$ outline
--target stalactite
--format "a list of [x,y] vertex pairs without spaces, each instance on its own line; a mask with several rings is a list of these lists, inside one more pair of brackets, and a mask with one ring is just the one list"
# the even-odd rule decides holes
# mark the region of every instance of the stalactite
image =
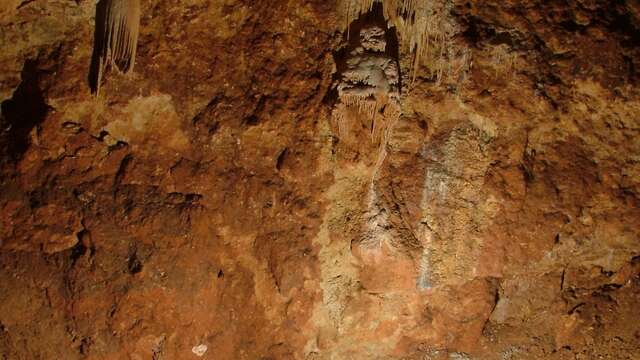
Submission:
[[371,141],[375,144],[384,144],[387,132],[400,117],[400,107],[397,101],[387,96],[386,94],[379,93],[371,97],[364,97],[351,95],[347,95],[340,97],[341,103],[337,104],[333,112],[333,118],[338,127],[338,133],[341,138],[347,138],[354,129],[354,124],[363,119],[370,121],[370,131]]
[[126,74],[132,71],[135,63],[141,11],[140,6],[140,0],[101,0],[96,7],[96,20],[94,38],[94,47],[89,77],[91,92],[98,95],[105,69],[110,65],[119,71]]
[[386,138],[389,130],[400,117],[399,90],[399,70],[396,59],[392,59],[386,52],[387,43],[384,30],[376,26],[360,29],[359,35],[360,39],[359,45],[352,50],[346,63],[347,67],[343,72],[340,80],[336,87],[338,92],[338,102],[333,111],[333,121],[337,125],[340,138],[344,140],[352,138],[357,131],[363,126],[369,129],[369,133],[372,143],[382,148],[386,146]]
[[[460,77],[460,73],[466,71],[471,63],[468,53],[462,49],[451,50],[455,48],[452,39],[455,33],[455,27],[448,16],[452,6],[450,1],[446,0],[342,0],[343,8],[347,21],[347,30],[350,23],[361,15],[370,11],[375,3],[382,3],[384,16],[389,24],[397,29],[403,51],[413,54],[412,73],[412,80],[416,77],[419,67],[423,65],[428,67],[431,75],[439,85],[444,79],[455,83]],[[459,63],[463,61],[462,65],[454,67],[451,62]]]

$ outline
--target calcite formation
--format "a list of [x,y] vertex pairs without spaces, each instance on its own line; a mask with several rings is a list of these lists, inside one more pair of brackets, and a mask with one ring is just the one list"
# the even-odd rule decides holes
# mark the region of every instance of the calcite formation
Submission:
[[141,12],[139,0],[101,0],[96,5],[96,17],[94,35],[94,46],[89,78],[91,91],[98,94],[104,73],[110,65],[116,70],[126,74],[133,71],[136,56]]
[[346,68],[341,74],[337,85],[338,101],[333,111],[333,116],[339,130],[339,137],[347,142],[352,132],[357,131],[362,127],[369,130],[372,142],[382,147],[386,146],[386,139],[400,115],[400,92],[399,81],[400,75],[397,60],[389,56],[385,52],[386,48],[385,31],[376,26],[360,30],[360,42],[348,55],[346,62]]
[[437,1],[363,0],[354,1],[142,0],[135,70],[125,76],[113,70],[104,79],[99,96],[92,95],[88,79],[94,45],[96,2],[90,0],[0,1],[0,359],[398,359],[636,359],[640,353],[640,185],[640,8],[635,1],[449,0]]
[[347,29],[351,22],[363,15],[374,10],[375,6],[380,6],[384,17],[388,24],[398,32],[402,51],[412,58],[407,70],[412,73],[414,78],[422,65],[426,66],[431,76],[435,76],[438,83],[445,82],[451,84],[456,84],[462,81],[472,62],[469,50],[455,41],[456,36],[462,31],[457,23],[450,15],[455,2],[449,1],[395,0],[339,0],[340,7],[339,11],[344,19]]

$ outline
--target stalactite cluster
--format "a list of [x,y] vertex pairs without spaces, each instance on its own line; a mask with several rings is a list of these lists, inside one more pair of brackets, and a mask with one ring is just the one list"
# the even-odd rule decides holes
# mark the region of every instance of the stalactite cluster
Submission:
[[333,118],[338,127],[339,136],[342,140],[353,136],[354,132],[358,131],[358,127],[364,127],[370,132],[371,140],[375,145],[384,146],[389,131],[400,116],[399,87],[399,71],[396,59],[389,57],[385,52],[387,44],[384,38],[385,32],[382,28],[374,27],[362,29],[358,35],[360,39],[360,45],[350,52],[347,62],[347,69],[342,73],[337,87],[339,101],[333,111]]
[[89,78],[92,92],[97,94],[106,68],[110,65],[123,73],[130,73],[133,69],[135,61],[139,31],[139,25],[141,12],[140,7],[140,0],[102,0],[96,5],[96,22],[94,44],[94,51]]
[[446,0],[431,1],[409,0],[343,0],[342,4],[347,28],[351,22],[361,15],[370,11],[376,3],[382,3],[384,15],[389,25],[396,28],[403,52],[413,54],[412,75],[414,79],[420,66],[426,66],[438,84],[443,82],[460,83],[471,63],[469,50],[455,46],[453,39],[457,31],[455,23],[451,21],[448,15],[451,11],[452,3]]

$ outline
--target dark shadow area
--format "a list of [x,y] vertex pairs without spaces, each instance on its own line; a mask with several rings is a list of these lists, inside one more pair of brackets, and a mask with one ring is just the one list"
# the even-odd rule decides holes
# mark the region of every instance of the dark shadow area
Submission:
[[24,65],[21,76],[22,81],[14,93],[12,98],[3,102],[1,106],[2,116],[0,120],[2,127],[2,134],[0,137],[0,142],[3,152],[3,157],[15,161],[20,159],[29,146],[29,135],[33,128],[42,122],[45,118],[50,108],[46,103],[42,92],[39,86],[40,78],[36,60],[28,60]]
[[129,252],[129,256],[127,262],[127,269],[129,273],[129,274],[133,275],[137,274],[141,272],[143,268],[143,264],[142,263],[138,257],[137,250],[135,247],[132,247]]
[[[352,51],[360,45],[360,31],[365,28],[375,26],[385,30],[385,40],[386,42],[385,55],[395,60],[399,72],[401,72],[399,60],[399,43],[397,33],[395,27],[390,27],[384,16],[383,7],[382,3],[375,2],[373,6],[372,10],[362,15],[350,24],[347,31],[344,35],[343,45],[333,53],[337,71],[333,78],[333,85],[324,99],[324,103],[333,106],[338,98],[338,93],[335,86],[344,72],[348,67],[347,62]],[[402,88],[402,77],[399,73],[398,79],[398,88],[400,92]]]
[[602,17],[602,20],[610,31],[620,36],[621,45],[626,48],[633,49],[637,49],[640,45],[640,24],[634,19],[633,14],[629,12],[629,7],[628,9],[623,0],[616,0],[607,5],[606,10],[601,13]]

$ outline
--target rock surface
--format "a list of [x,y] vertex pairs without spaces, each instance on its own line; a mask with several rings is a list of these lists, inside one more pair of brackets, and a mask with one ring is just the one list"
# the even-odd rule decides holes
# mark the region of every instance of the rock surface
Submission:
[[[447,29],[438,48],[452,50],[436,60],[450,68],[415,61],[401,30],[387,44],[400,66],[400,114],[381,147],[366,136],[370,129],[353,129],[348,142],[331,121],[341,54],[357,26],[345,25],[344,1],[144,0],[137,62],[133,75],[107,74],[99,97],[91,97],[86,79],[92,50],[95,0],[11,0],[0,3],[0,101],[2,105],[0,136],[0,357],[4,359],[327,359],[634,359],[640,356],[640,149],[640,6],[636,1],[440,0]],[[378,3],[353,24],[385,21]]]

